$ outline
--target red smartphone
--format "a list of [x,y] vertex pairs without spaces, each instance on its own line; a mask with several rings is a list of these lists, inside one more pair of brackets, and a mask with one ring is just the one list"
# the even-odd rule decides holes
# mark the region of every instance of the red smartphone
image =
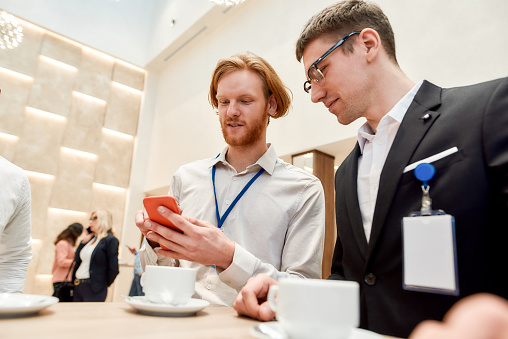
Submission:
[[169,220],[160,215],[157,209],[161,205],[169,209],[178,214],[180,214],[178,205],[174,197],[168,195],[166,196],[151,196],[143,198],[143,203],[148,215],[150,219],[162,225],[167,226],[173,229],[181,232],[181,230],[170,222]]

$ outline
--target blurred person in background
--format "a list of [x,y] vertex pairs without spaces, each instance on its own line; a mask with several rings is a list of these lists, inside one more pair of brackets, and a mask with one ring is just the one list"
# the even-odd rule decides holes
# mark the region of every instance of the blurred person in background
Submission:
[[129,293],[129,296],[143,296],[145,295],[142,289],[141,283],[140,283],[142,272],[139,254],[139,252],[135,247],[131,247],[127,246],[130,252],[134,255],[135,255],[134,266],[134,275],[133,279]]
[[119,272],[118,261],[118,254],[119,240],[113,235],[112,228],[112,217],[109,211],[105,210],[97,210],[91,214],[89,221],[89,229],[87,229],[92,236],[88,239],[86,238],[82,240],[77,249],[75,255],[75,265],[72,276],[75,286],[73,300],[75,302],[102,302],[106,300],[107,294],[107,289],[114,281]]
[[59,234],[54,242],[55,246],[55,256],[52,271],[52,279],[54,290],[53,296],[57,296],[56,293],[58,287],[65,281],[71,281],[72,276],[69,272],[72,264],[74,260],[76,244],[77,240],[83,231],[83,226],[79,223],[74,223],[70,225]]
[[0,156],[0,293],[23,292],[27,272],[29,263],[32,257],[31,238],[31,193],[29,181],[23,170]]

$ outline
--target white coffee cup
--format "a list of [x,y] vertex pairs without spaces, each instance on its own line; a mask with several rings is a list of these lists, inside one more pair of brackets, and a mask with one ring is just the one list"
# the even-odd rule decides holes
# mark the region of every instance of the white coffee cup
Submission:
[[268,299],[271,308],[276,312],[276,316],[285,333],[292,339],[325,338],[343,339],[348,338],[352,329],[359,326],[359,286],[358,282],[331,280],[285,278],[280,280],[278,285],[272,285],[269,290]]
[[146,297],[150,302],[177,305],[186,304],[191,298],[195,291],[196,269],[192,268],[147,265],[144,272],[141,277],[141,284]]

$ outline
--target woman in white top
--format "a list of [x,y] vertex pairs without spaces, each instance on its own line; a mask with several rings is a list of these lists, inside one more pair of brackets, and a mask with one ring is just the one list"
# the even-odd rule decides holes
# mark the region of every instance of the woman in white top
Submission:
[[107,294],[107,288],[112,284],[119,272],[118,263],[118,254],[119,240],[113,235],[112,228],[112,216],[107,210],[99,210],[92,213],[89,222],[89,232],[92,236],[87,240],[83,240],[76,250],[75,259],[76,264],[73,273],[73,279],[75,286],[73,298],[73,302],[101,302],[105,301]]

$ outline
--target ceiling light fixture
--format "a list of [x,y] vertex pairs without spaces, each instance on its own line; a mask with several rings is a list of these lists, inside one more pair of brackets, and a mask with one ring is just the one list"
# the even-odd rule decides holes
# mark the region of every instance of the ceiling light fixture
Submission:
[[220,5],[230,6],[237,5],[245,1],[246,0],[209,0],[216,3]]
[[7,48],[12,49],[18,46],[18,45],[22,40],[23,35],[22,28],[18,23],[16,19],[13,15],[6,12],[2,10],[0,13],[0,48],[5,49]]

